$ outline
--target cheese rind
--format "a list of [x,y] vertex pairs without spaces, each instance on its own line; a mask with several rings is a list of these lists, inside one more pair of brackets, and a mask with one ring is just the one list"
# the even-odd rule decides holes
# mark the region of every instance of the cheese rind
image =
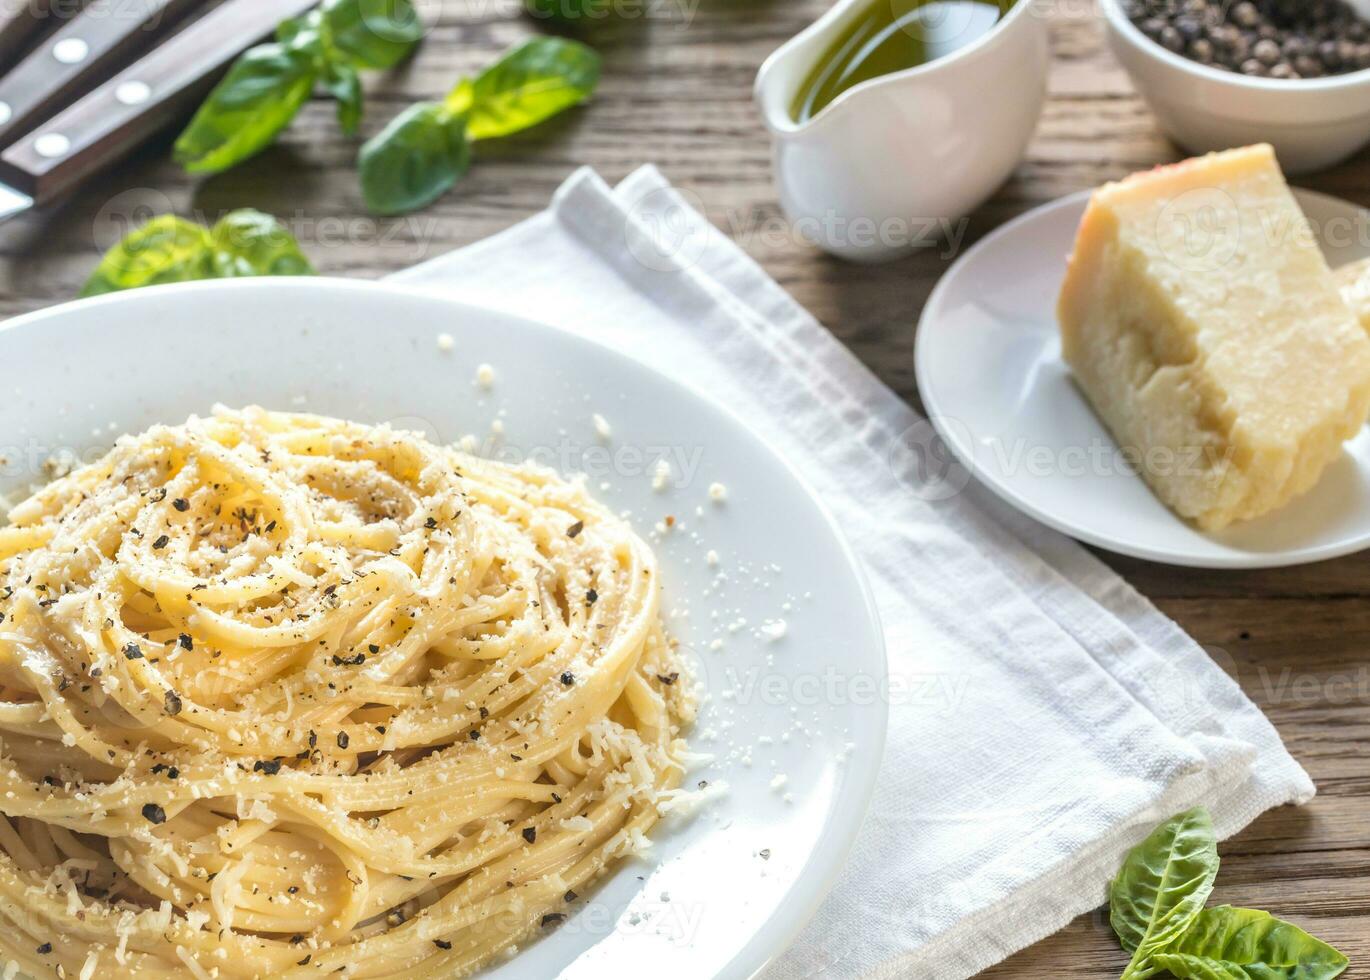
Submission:
[[1370,405],[1370,341],[1349,310],[1268,145],[1217,153],[1104,186],[1093,195],[1081,224],[1058,305],[1063,352],[1080,386],[1119,443],[1141,461],[1140,472],[1167,506],[1209,530],[1275,510],[1313,485],[1346,440],[1364,424]]

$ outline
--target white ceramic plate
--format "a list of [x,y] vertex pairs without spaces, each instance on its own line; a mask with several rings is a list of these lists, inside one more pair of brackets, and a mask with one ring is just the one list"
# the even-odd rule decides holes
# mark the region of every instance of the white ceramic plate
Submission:
[[[996,494],[1035,519],[1086,542],[1116,552],[1170,564],[1217,568],[1253,568],[1298,564],[1347,554],[1370,546],[1370,436],[1365,429],[1350,441],[1313,490],[1272,514],[1213,533],[1202,532],[1168,510],[1134,471],[1073,381],[1061,356],[1055,306],[1074,236],[1089,196],[1082,192],[1034,210],[1000,228],[969,250],[938,283],[923,312],[916,340],[916,372],[921,397],[938,431],[959,459]],[[1370,255],[1365,233],[1370,215],[1346,201],[1300,189],[1296,194],[1333,267]]]
[[[729,783],[730,791],[686,822],[670,821],[656,836],[657,860],[625,863],[564,923],[489,974],[500,978],[625,976],[649,963],[653,978],[748,977],[787,945],[822,899],[848,853],[873,787],[886,729],[883,701],[843,694],[880,686],[886,667],[874,606],[855,561],[828,515],[789,468],[730,414],[627,357],[547,326],[396,288],[330,280],[249,280],[158,288],[72,304],[11,320],[0,332],[0,359],[7,377],[0,403],[0,485],[9,492],[29,482],[51,454],[62,450],[97,459],[119,434],[209,411],[214,402],[316,412],[371,423],[390,421],[447,442],[474,433],[491,453],[538,458],[563,470],[588,472],[591,488],[647,534],[669,514],[679,522],[659,543],[671,631],[694,652],[709,696],[691,743],[718,758],[688,778]],[[669,488],[653,490],[655,459],[665,456],[673,469]],[[787,635],[772,642],[759,635],[763,623],[783,619]],[[488,392],[474,382],[478,366],[489,363],[497,376]],[[592,414],[601,413],[613,427],[608,441],[596,436]],[[727,485],[726,503],[711,503],[707,489],[715,480]],[[455,337],[455,350],[439,351],[439,333]]]

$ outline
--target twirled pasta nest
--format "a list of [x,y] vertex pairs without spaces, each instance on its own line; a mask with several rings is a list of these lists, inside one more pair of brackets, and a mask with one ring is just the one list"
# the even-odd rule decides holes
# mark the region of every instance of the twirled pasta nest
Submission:
[[578,892],[620,856],[638,848],[681,775],[679,730],[694,714],[686,670],[660,624],[657,571],[650,548],[576,484],[543,469],[495,465],[390,429],[248,408],[123,438],[105,458],[52,483],[13,509],[0,545],[0,954],[34,976],[266,976],[447,977],[466,973],[574,910]]

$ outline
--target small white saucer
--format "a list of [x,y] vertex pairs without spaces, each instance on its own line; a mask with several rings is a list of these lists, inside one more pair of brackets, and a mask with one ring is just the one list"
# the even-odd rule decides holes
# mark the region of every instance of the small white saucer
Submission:
[[[1370,548],[1370,432],[1359,432],[1312,490],[1276,512],[1214,534],[1201,531],[1166,509],[1132,468],[1073,381],[1061,357],[1055,306],[1065,266],[1089,194],[1082,192],[1033,210],[997,230],[962,256],[936,286],[921,317],[916,340],[916,373],[921,398],[940,435],[971,472],[995,493],[1030,516],[1077,539],[1118,553],[1176,565],[1217,568],[1255,568],[1301,564]],[[1331,196],[1300,190],[1295,192],[1333,267],[1370,255],[1370,213]]]

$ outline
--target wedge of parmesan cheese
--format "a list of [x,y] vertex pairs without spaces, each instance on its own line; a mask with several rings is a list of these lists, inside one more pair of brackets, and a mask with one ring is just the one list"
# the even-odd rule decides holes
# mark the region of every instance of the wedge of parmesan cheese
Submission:
[[1344,300],[1366,329],[1370,332],[1370,257],[1363,260],[1340,267],[1333,272],[1334,278]]
[[1268,513],[1313,486],[1346,439],[1361,429],[1370,408],[1370,340],[1346,304],[1268,145],[1261,145],[1214,154],[1133,176],[1095,191],[1080,226],[1058,306],[1064,357],[1094,408],[1160,498],[1178,514],[1209,530]]

